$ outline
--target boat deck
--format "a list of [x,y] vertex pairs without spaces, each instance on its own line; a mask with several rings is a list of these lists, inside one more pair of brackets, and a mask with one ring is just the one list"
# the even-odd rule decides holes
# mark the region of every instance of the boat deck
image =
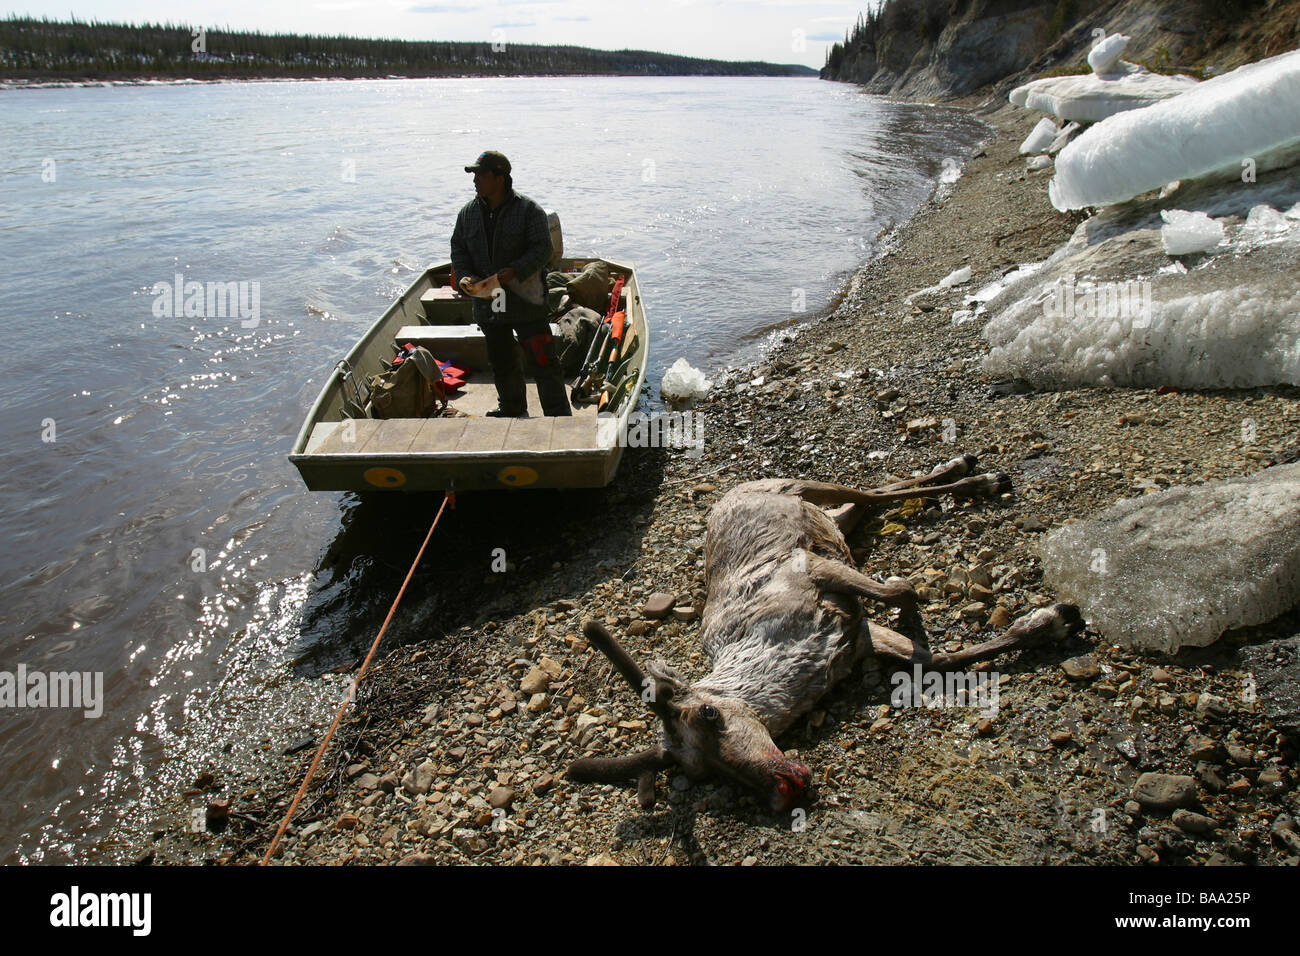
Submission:
[[597,412],[595,404],[581,407],[568,417],[543,417],[534,383],[527,382],[529,417],[509,419],[484,417],[485,412],[497,407],[496,389],[490,380],[477,383],[469,382],[450,401],[450,406],[463,414],[454,417],[389,419],[385,420],[359,419],[342,422],[322,422],[314,426],[304,453],[311,455],[350,454],[382,455],[420,453],[456,453],[512,450],[527,451],[597,451]]

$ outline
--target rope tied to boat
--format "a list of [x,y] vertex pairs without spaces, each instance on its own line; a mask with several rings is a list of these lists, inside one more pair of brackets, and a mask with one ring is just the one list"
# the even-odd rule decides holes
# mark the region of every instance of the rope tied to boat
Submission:
[[443,499],[423,542],[413,561],[384,621],[373,642],[366,657],[357,672],[302,782],[261,861],[261,865],[267,865],[275,853],[329,746],[345,712],[355,699],[358,687],[368,672],[381,641],[445,510],[448,506],[455,507],[455,491],[445,491]]

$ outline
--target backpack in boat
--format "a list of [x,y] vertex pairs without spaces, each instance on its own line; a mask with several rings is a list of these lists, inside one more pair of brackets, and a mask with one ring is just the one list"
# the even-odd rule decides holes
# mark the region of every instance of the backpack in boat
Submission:
[[590,263],[579,275],[565,277],[564,282],[572,303],[591,309],[603,316],[608,309],[614,279],[611,268],[607,263],[599,261]]
[[374,417],[380,419],[428,417],[440,401],[444,404],[441,372],[432,355],[424,347],[406,347],[389,370],[370,377],[371,407]]
[[574,307],[567,312],[556,321],[558,332],[555,338],[556,353],[564,375],[569,376],[576,375],[581,369],[591,345],[592,340],[602,320],[602,316],[594,311],[581,307]]

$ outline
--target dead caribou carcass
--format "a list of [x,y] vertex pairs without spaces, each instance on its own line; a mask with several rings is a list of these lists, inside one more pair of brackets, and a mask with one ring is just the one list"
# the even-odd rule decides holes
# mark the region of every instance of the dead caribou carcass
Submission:
[[772,479],[745,483],[729,491],[710,512],[705,547],[707,598],[701,629],[701,641],[714,666],[711,674],[692,684],[668,664],[651,664],[648,677],[601,624],[588,620],[583,630],[590,643],[602,651],[662,722],[662,744],[626,757],[586,757],[572,762],[567,776],[577,782],[617,782],[636,778],[641,805],[652,807],[656,772],[675,766],[693,779],[722,774],[762,794],[775,812],[785,812],[805,797],[812,774],[806,766],[785,756],[772,740],[814,705],[868,651],[903,662],[922,663],[937,671],[956,669],[1044,639],[1059,639],[1083,626],[1077,607],[1060,604],[1021,616],[1001,637],[962,652],[932,656],[924,645],[863,619],[861,597],[915,610],[916,596],[908,582],[896,577],[880,583],[854,569],[845,538],[867,505],[946,494],[973,499],[1010,490],[1007,475],[971,474],[977,459],[967,454],[936,468],[931,474],[867,491],[826,483],[789,479]]

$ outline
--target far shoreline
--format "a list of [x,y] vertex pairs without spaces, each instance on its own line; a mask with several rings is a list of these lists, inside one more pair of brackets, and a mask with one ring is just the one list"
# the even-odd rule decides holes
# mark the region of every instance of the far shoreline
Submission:
[[642,79],[815,80],[818,76],[731,76],[707,74],[575,73],[535,74],[477,74],[476,73],[421,76],[387,75],[379,76],[232,76],[205,78],[183,77],[139,77],[116,79],[72,78],[60,79],[36,79],[0,77],[0,90],[134,87],[151,86],[185,86],[254,83],[425,80],[559,79],[599,78]]

